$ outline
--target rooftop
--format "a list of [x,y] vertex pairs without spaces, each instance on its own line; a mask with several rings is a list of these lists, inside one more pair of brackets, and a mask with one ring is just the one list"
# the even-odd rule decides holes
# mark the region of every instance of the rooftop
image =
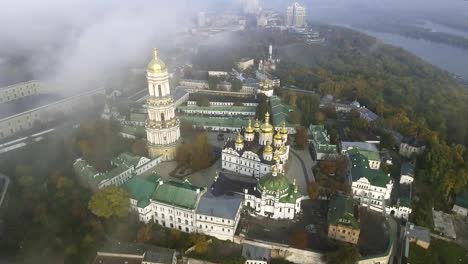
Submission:
[[418,240],[430,243],[431,240],[430,235],[430,231],[427,229],[423,227],[414,225],[414,224],[408,222],[407,224],[411,227],[408,230],[408,234],[410,238],[415,238]]
[[191,122],[194,126],[205,126],[222,127],[233,128],[237,129],[240,127],[246,127],[248,123],[247,119],[240,118],[214,117],[202,116],[188,115],[184,115],[179,117],[180,120],[183,120]]
[[252,103],[257,103],[256,99],[252,96],[251,95],[239,94],[231,94],[215,93],[204,91],[200,91],[198,92],[190,93],[189,96],[189,101],[197,101],[203,98],[207,98],[209,102],[231,102]]
[[345,225],[350,227],[354,229],[358,229],[360,228],[358,220],[355,216],[355,211],[354,202],[352,198],[348,196],[337,194],[331,202],[328,213],[328,224],[335,225]]
[[129,193],[131,198],[137,200],[137,207],[143,208],[150,204],[150,199],[157,186],[158,182],[160,178],[159,176],[155,175],[155,177],[148,177],[147,179],[143,179],[138,177],[135,177],[129,180],[122,185],[122,188]]
[[248,260],[262,260],[266,261],[270,260],[271,256],[271,249],[252,245],[244,243],[242,247],[242,256]]
[[214,111],[235,112],[250,112],[255,113],[257,107],[253,106],[210,106],[206,107],[200,106],[179,106],[178,109],[182,111],[192,110],[207,111]]
[[381,170],[374,170],[369,168],[369,161],[366,156],[362,155],[359,151],[355,152],[349,153],[351,151],[348,151],[351,163],[352,163],[351,167],[352,181],[356,181],[363,177],[364,177],[369,181],[371,185],[381,187],[385,187],[390,182],[390,178],[384,174]]
[[309,133],[317,143],[318,150],[317,151],[321,153],[336,153],[337,150],[336,145],[331,144],[330,142],[330,138],[328,135],[327,131],[324,127],[323,125],[312,125],[312,123],[309,127]]
[[36,95],[32,95],[24,97],[11,101],[0,104],[0,120],[7,117],[25,112],[33,109],[53,103],[64,98],[56,94],[38,94]]
[[279,126],[284,122],[286,122],[286,126],[289,127],[294,127],[299,124],[293,124],[288,121],[289,112],[291,112],[295,110],[290,106],[286,104],[282,103],[281,99],[277,96],[272,96],[271,98],[270,96],[270,101],[272,116],[272,121],[275,126]]
[[455,203],[456,205],[461,207],[466,208],[468,209],[468,190],[457,194],[456,197]]
[[342,150],[356,149],[368,151],[373,152],[379,152],[379,151],[375,144],[364,142],[356,142],[346,141],[342,141],[341,146],[342,146]]
[[[120,254],[133,255],[143,257],[139,262],[128,262],[131,263],[137,263],[148,262],[166,264],[172,264],[175,250],[160,247],[138,243],[128,243],[113,241],[108,241],[104,246],[98,253],[98,257],[100,256],[104,256],[108,253]],[[101,262],[104,264],[111,263],[125,263],[121,257],[120,262],[115,262],[118,259],[114,259],[114,262]],[[130,260],[134,261],[137,259],[132,259]],[[96,263],[102,263],[100,262],[95,262]]]
[[202,189],[192,185],[187,181],[181,182],[172,181],[164,182],[159,182],[155,192],[153,194],[151,199],[164,203],[181,207],[188,209],[195,209]]
[[257,180],[253,177],[235,173],[228,171],[221,171],[216,181],[212,184],[211,189],[211,193],[215,196],[219,196],[229,194],[244,194],[244,189],[247,189],[249,194],[255,195],[256,197],[260,197],[260,193],[257,189]]
[[346,152],[350,155],[358,154],[364,156],[367,160],[380,161],[380,156],[379,152],[366,150],[364,149],[354,148],[349,150]]
[[208,192],[201,196],[199,203],[197,207],[196,213],[199,214],[233,220],[235,219],[239,210],[242,200],[240,196],[236,195],[228,195],[214,196],[212,193]]
[[401,167],[401,175],[406,175],[414,178],[415,166],[413,163],[409,162],[404,162]]

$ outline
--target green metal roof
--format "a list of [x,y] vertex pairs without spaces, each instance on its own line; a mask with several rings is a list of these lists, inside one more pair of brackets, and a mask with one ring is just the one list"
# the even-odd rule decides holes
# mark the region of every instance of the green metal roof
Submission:
[[461,207],[466,208],[468,209],[468,190],[457,194],[456,197],[455,203],[456,205]]
[[147,118],[147,114],[145,113],[138,113],[132,112],[129,117],[129,121],[138,122],[146,122]]
[[381,161],[379,152],[372,151],[363,149],[355,148],[347,151],[350,155],[353,154],[359,154],[365,156],[368,160],[372,160]]
[[314,138],[317,143],[318,147],[318,152],[323,153],[336,153],[337,151],[337,146],[333,144],[330,143],[330,138],[328,135],[327,131],[324,127],[323,125],[310,125],[309,128],[309,134]]
[[415,165],[410,162],[404,162],[401,167],[401,175],[407,175],[411,177],[414,177]]
[[181,207],[189,209],[195,209],[198,199],[201,194],[201,190],[197,194],[197,189],[202,189],[192,185],[187,181],[182,182],[168,181],[158,185],[155,191],[152,196],[152,199],[163,203]]
[[273,124],[277,127],[281,125],[284,121],[285,122],[287,127],[295,127],[299,125],[300,124],[293,124],[289,122],[288,121],[289,112],[294,111],[293,107],[290,106],[286,104],[284,104],[278,96],[273,96],[268,100],[270,100],[272,119]]
[[199,106],[180,106],[176,108],[182,111],[191,110],[207,111],[211,111],[238,112],[251,112],[255,113],[256,111],[256,107],[254,106],[211,106],[207,107]]
[[358,229],[360,228],[358,220],[354,217],[354,203],[352,198],[348,196],[340,195],[336,195],[329,206],[328,217],[328,224],[335,225],[343,225],[351,227],[353,229]]
[[127,134],[135,136],[140,135],[146,135],[146,131],[144,126],[136,126],[126,125],[122,125],[121,128],[121,133]]
[[194,126],[214,126],[231,128],[235,128],[237,129],[241,127],[246,127],[248,124],[248,119],[236,118],[209,117],[203,116],[199,116],[183,115],[178,119],[191,122]]
[[[143,208],[150,204],[150,199],[157,186],[157,182],[153,179],[147,180],[149,179],[143,179],[138,177],[134,177],[122,185],[122,188],[129,193],[131,198],[137,200],[137,206]],[[159,181],[159,176],[158,179]]]
[[274,176],[270,174],[261,178],[260,179],[258,185],[261,190],[269,192],[278,192],[282,193],[287,192],[290,187],[290,184],[288,180],[283,174],[279,173],[278,172],[278,176]]
[[135,167],[137,166],[141,158],[141,157],[128,152],[123,152],[125,153],[122,153],[110,161],[117,166],[120,165],[134,166]]
[[369,161],[366,156],[362,155],[359,151],[357,152],[350,150],[348,153],[352,164],[351,167],[352,181],[356,181],[364,176],[369,181],[371,185],[381,187],[385,187],[390,182],[390,178],[383,173],[380,169],[374,170],[369,168]]
[[298,192],[295,191],[295,186],[291,184],[289,188],[289,190],[288,195],[279,199],[280,202],[283,203],[292,203],[292,204],[296,203],[297,199],[303,197],[302,193]]

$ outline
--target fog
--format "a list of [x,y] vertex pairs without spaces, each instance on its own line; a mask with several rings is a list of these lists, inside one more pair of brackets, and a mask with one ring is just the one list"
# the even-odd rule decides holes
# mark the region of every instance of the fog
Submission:
[[[152,47],[171,47],[175,33],[187,31],[197,11],[218,12],[226,10],[237,10],[243,0],[177,0],[171,1],[151,0],[65,0],[8,0],[2,3],[0,10],[0,69],[9,68],[0,72],[0,86],[24,78],[42,79],[55,84],[62,89],[80,89],[97,84],[102,78],[132,66],[141,65],[150,59]],[[466,21],[468,14],[468,1],[458,0],[414,0],[408,1],[398,0],[394,1],[384,0],[303,0],[299,2],[307,7],[309,19],[330,23],[343,23],[383,12],[393,14],[407,13],[431,16],[447,16],[455,14]],[[292,1],[280,0],[263,0],[262,5],[283,12]],[[19,68],[9,67],[18,61]]]

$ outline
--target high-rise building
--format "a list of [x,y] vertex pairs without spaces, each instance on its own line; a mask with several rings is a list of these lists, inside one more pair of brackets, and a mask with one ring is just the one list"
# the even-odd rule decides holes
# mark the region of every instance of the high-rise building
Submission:
[[248,14],[256,14],[259,8],[259,0],[244,0],[244,12]]
[[148,148],[149,155],[153,158],[161,155],[163,160],[170,160],[174,159],[177,145],[180,137],[180,124],[175,115],[175,107],[170,92],[169,77],[166,66],[158,57],[158,50],[154,48],[152,61],[148,64],[147,71],[147,78],[149,93],[149,97],[147,101],[148,118],[146,125]]
[[206,24],[206,20],[205,13],[203,12],[199,12],[197,18],[197,22],[199,27],[204,27]]
[[295,3],[287,8],[286,17],[286,24],[287,26],[296,27],[305,27],[305,18],[306,14],[305,7],[300,6],[296,1]]

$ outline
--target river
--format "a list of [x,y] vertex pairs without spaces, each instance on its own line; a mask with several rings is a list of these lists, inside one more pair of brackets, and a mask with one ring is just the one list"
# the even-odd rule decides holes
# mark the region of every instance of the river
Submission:
[[[362,32],[375,37],[386,43],[403,48],[418,56],[432,64],[440,68],[459,76],[468,81],[468,50],[455,47],[448,45],[420,39],[410,38],[395,34],[378,32],[365,30],[348,26],[348,27]],[[346,26],[345,24],[340,26]]]

